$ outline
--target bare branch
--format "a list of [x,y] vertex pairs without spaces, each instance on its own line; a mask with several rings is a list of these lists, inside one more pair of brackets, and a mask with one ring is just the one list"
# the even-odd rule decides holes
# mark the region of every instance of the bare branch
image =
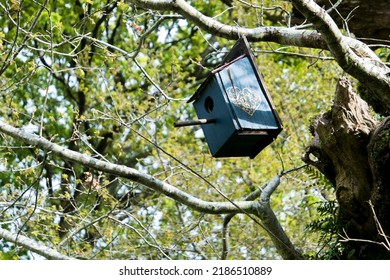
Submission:
[[382,246],[387,250],[390,251],[390,248],[383,242],[379,242],[371,240],[366,239],[350,238],[346,232],[344,228],[343,230],[344,236],[340,234],[341,239],[340,242],[348,242],[352,241],[357,242],[361,242],[374,244]]
[[385,233],[378,219],[373,205],[370,199],[368,203],[372,212],[379,236],[384,237],[382,238],[386,241],[385,242],[381,241],[377,241],[365,239],[354,238],[350,238],[346,232],[344,228],[343,230],[344,236],[340,234],[341,240],[339,241],[344,242],[351,242],[349,241],[377,244],[377,245],[382,246],[388,251],[390,251],[390,243],[388,237]]
[[301,259],[302,255],[296,250],[290,240],[281,226],[277,218],[270,205],[270,197],[279,185],[280,183],[280,175],[277,175],[265,186],[261,194],[260,199],[260,208],[258,214],[263,223],[266,227],[266,229],[274,243],[278,251],[283,257],[285,259]]
[[36,241],[16,233],[13,233],[0,227],[0,238],[1,238],[9,242],[11,242],[17,245],[19,245],[26,249],[38,254],[48,259],[65,260],[70,260],[74,259],[74,258],[64,255],[46,246],[41,244]]
[[374,206],[371,201],[370,199],[368,202],[370,206],[371,212],[372,210],[374,220],[377,227],[377,228],[379,235],[383,237],[386,242],[385,248],[390,251],[390,243],[388,237],[384,231],[380,222],[377,216],[375,211]]
[[[158,244],[155,245],[155,244],[150,243],[144,235],[138,230],[134,227],[125,222],[122,221],[112,216],[108,216],[108,218],[116,222],[120,225],[124,227],[128,228],[135,232],[147,245],[154,248],[159,251],[165,258],[170,260],[171,259],[163,250]],[[147,231],[150,236],[153,236],[150,233],[142,224],[138,219],[136,219],[137,221],[145,231]],[[132,216],[130,216],[134,219],[136,217]],[[153,237],[153,240],[156,244],[156,239],[155,241]]]
[[[272,194],[280,184],[280,179],[282,175],[277,175],[264,186],[255,191],[246,197],[245,200],[254,200],[259,198],[259,204],[257,215],[261,220],[260,226],[265,230],[266,230],[281,256],[285,259],[301,259],[303,258],[300,252],[296,250],[280,224],[270,205],[270,198]],[[224,217],[223,230],[223,243],[222,259],[226,259],[228,252],[228,239],[229,229],[228,224],[234,215],[228,215]]]
[[293,0],[292,2],[305,17],[315,25],[319,32],[312,30],[302,30],[297,28],[275,27],[267,27],[247,28],[234,25],[227,25],[222,23],[214,18],[206,16],[189,4],[184,0],[165,0],[161,1],[151,0],[128,0],[131,2],[145,9],[153,9],[163,11],[173,11],[178,13],[201,28],[209,32],[214,35],[230,39],[236,39],[244,35],[251,41],[265,41],[274,42],[285,45],[324,49],[332,52],[340,66],[348,73],[363,83],[372,91],[375,100],[384,103],[384,107],[390,111],[390,69],[383,63],[379,59],[371,49],[363,43],[355,39],[343,35],[327,12],[320,7],[312,0]]
[[[126,166],[111,163],[91,157],[58,145],[34,134],[29,133],[0,121],[0,131],[10,136],[47,151],[55,154],[59,156],[64,160],[72,161],[90,168],[134,181],[139,183],[163,194],[198,211],[211,214],[234,214],[238,213],[253,214],[261,218],[262,223],[256,222],[266,230],[283,258],[288,259],[298,259],[302,258],[301,254],[296,250],[281,226],[269,204],[270,196],[280,183],[280,176],[278,175],[267,184],[261,195],[260,203],[255,201],[219,202],[210,202],[199,199],[165,182],[158,180],[152,176]],[[257,191],[254,198],[258,195]]]
[[[228,254],[229,250],[229,224],[232,219],[235,215],[236,214],[230,214],[224,216],[222,232],[222,250],[221,259],[223,260],[227,259]],[[244,198],[244,201],[251,201],[255,200],[260,197],[262,190],[266,185],[262,187],[257,189]]]
[[390,77],[388,76],[390,69],[383,63],[379,59],[374,52],[369,49],[368,46],[356,40],[352,40],[343,35],[336,24],[326,11],[321,8],[312,0],[293,0],[292,2],[296,7],[307,19],[313,23],[317,29],[323,36],[328,46],[341,68],[364,84],[370,89],[374,96],[375,100],[383,104],[387,110],[390,110]]
[[213,214],[246,213],[254,213],[256,208],[256,203],[247,201],[233,202],[208,202],[197,198],[165,182],[159,180],[150,175],[138,171],[138,170],[122,165],[115,164],[100,160],[94,158],[58,145],[46,139],[14,127],[0,121],[0,131],[4,133],[31,145],[36,146],[44,150],[52,152],[63,159],[78,163],[96,170],[115,175],[139,183],[178,201],[192,208],[202,212]]
[[[8,53],[7,57],[3,63],[2,67],[0,67],[0,76],[1,76],[11,63],[23,49],[29,37],[28,35],[25,35],[18,49],[12,54],[12,59],[11,56],[11,52]],[[35,27],[42,13],[46,8],[46,6],[48,2],[48,0],[46,0],[43,4],[39,4],[40,8],[37,12],[31,24],[27,33],[30,33]],[[11,48],[14,48],[16,43],[17,37],[18,36],[20,23],[18,23],[17,26],[17,33],[15,36],[14,46]],[[20,14],[18,10],[18,19],[19,21]],[[9,14],[8,11],[7,14]]]
[[234,214],[230,214],[225,216],[223,221],[222,236],[222,251],[221,258],[222,260],[226,260],[229,252],[229,232],[230,232],[229,228],[229,224],[232,219],[234,216]]
[[213,35],[235,40],[244,34],[250,41],[265,41],[274,42],[286,45],[324,49],[328,49],[325,41],[319,33],[313,30],[299,30],[295,28],[277,27],[266,27],[248,28],[224,24],[214,18],[206,16],[183,0],[165,0],[161,1],[151,0],[128,0],[141,8],[152,9],[163,11],[171,11],[179,13],[185,18],[195,24],[199,27],[213,34]]

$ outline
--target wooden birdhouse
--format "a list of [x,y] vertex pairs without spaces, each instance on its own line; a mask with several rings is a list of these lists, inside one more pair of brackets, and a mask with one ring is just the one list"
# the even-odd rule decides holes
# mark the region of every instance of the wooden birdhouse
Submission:
[[174,126],[180,126],[200,124],[212,155],[216,157],[240,157],[247,156],[253,158],[268,145],[273,142],[282,129],[281,121],[275,109],[274,105],[258,69],[248,42],[244,36],[236,44],[224,59],[222,65],[212,71],[189,101],[193,103],[198,119],[194,121],[177,122]]

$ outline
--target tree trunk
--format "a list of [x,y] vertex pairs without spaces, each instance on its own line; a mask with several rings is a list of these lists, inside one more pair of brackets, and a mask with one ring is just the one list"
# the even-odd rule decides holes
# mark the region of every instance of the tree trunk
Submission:
[[[381,242],[388,243],[382,234],[390,234],[390,173],[390,117],[378,124],[371,115],[367,103],[356,95],[349,81],[345,78],[341,78],[336,89],[334,104],[331,110],[323,114],[313,122],[313,129],[314,139],[308,148],[304,158],[306,162],[315,166],[334,184],[340,211],[341,235],[349,240],[348,246],[349,251],[354,250],[354,257],[362,259],[390,258],[390,253]],[[383,232],[379,229],[381,225]]]

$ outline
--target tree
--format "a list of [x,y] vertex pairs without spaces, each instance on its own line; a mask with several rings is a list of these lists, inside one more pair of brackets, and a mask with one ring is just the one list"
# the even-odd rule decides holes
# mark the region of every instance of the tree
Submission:
[[[325,11],[312,0],[293,0],[291,4],[281,1],[262,1],[260,5],[246,1],[122,0],[111,1],[69,0],[39,2],[10,0],[0,5],[2,16],[0,20],[0,77],[2,98],[0,128],[2,134],[1,191],[1,246],[3,258],[32,258],[31,251],[48,258],[144,258],[148,259],[273,258],[297,259],[308,258],[389,258],[389,246],[387,234],[390,230],[387,201],[389,180],[389,144],[390,72],[385,61],[389,56],[386,44],[376,45],[374,50],[361,40],[351,37],[348,17],[339,15],[338,3]],[[191,106],[185,103],[211,69],[217,65],[236,39],[244,35],[252,42],[259,64],[284,123],[284,133],[255,160],[211,159],[206,144],[196,129],[174,130],[173,123],[178,119],[195,117]],[[293,26],[298,15],[303,15],[310,24]],[[316,230],[321,232],[321,240],[317,240]],[[331,91],[336,90],[333,105]],[[340,17],[341,27],[335,24]]]

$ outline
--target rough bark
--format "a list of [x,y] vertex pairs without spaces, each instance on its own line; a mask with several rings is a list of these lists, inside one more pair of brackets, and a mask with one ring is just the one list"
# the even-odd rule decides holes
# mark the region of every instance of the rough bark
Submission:
[[378,218],[386,234],[390,234],[390,220],[389,216],[390,204],[390,117],[388,117],[383,121],[381,122],[373,132],[368,147],[368,160],[372,176],[372,180],[373,182],[372,187],[371,200],[374,206]]
[[[339,203],[342,229],[341,233],[345,232],[349,238],[380,242],[384,241],[379,232],[373,216],[373,211],[368,202],[371,201],[380,223],[385,233],[390,233],[390,212],[389,193],[390,181],[388,173],[390,169],[390,118],[378,124],[370,114],[368,105],[354,91],[350,83],[346,78],[341,78],[336,89],[334,104],[331,110],[323,114],[313,122],[314,141],[308,147],[304,160],[308,163],[317,167],[335,186],[336,196]],[[358,258],[375,258],[375,254],[390,258],[389,252],[385,250],[378,252],[384,248],[377,244],[366,242],[363,247],[361,243],[353,245]]]

